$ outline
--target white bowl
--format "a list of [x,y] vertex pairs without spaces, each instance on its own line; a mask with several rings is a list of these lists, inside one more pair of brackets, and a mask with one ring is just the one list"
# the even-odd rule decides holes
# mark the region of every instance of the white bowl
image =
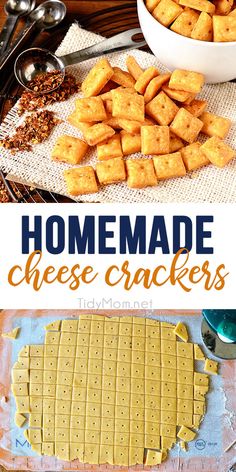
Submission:
[[184,69],[203,73],[207,83],[216,83],[229,81],[236,78],[236,42],[218,43],[195,40],[178,34],[160,24],[151,14],[147,9],[143,0],[137,0],[138,14],[141,28],[146,41],[153,53],[160,61],[164,65],[170,70],[179,69]]

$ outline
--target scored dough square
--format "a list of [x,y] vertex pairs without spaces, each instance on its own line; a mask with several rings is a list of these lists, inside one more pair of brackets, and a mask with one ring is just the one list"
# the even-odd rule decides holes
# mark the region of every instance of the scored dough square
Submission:
[[113,105],[112,110],[112,116],[114,117],[123,118],[129,120],[134,120],[140,122],[144,122],[144,99],[141,95],[130,93],[126,93],[122,92],[118,89],[113,91],[112,96],[112,101]]
[[82,161],[88,149],[88,144],[83,141],[79,138],[76,138],[72,136],[67,135],[63,135],[58,138],[52,152],[51,156],[52,160],[56,161],[65,162],[69,164],[75,165]]
[[155,154],[153,155],[161,154],[165,154],[169,153],[169,142],[170,144],[169,127],[167,126],[154,126],[141,126],[141,150],[142,154],[147,155]]
[[[87,461],[92,464],[111,461],[111,464],[127,466],[133,462],[143,464],[144,448],[171,448],[176,438],[176,425],[188,427],[199,424],[205,411],[204,402],[208,387],[208,378],[206,374],[194,373],[193,354],[193,344],[178,342],[173,330],[173,325],[139,317],[106,318],[88,315],[78,320],[67,320],[60,331],[48,331],[46,348],[59,348],[58,356],[29,357],[30,364],[33,358],[35,368],[31,371],[28,380],[24,382],[18,377],[16,401],[17,411],[30,414],[30,423],[31,431],[29,441],[33,444],[32,448],[40,454],[42,450],[49,456],[56,452],[58,459]],[[20,395],[22,386],[26,386],[27,396]],[[29,372],[28,368],[15,370]]]
[[154,169],[153,162],[152,160],[144,159],[138,159],[134,160],[128,159],[126,162],[126,167],[128,176],[127,181],[127,185],[131,188],[143,188],[149,186],[154,186],[157,184],[157,180]]
[[82,194],[95,193],[98,191],[98,187],[93,167],[89,166],[83,166],[85,167],[75,168],[64,171],[64,177],[66,182],[67,190],[70,195],[77,196]]
[[146,105],[146,113],[152,118],[157,121],[157,123],[163,126],[169,125],[172,121],[177,113],[179,109],[177,105],[162,91]]
[[97,163],[96,167],[96,171],[99,182],[101,185],[105,185],[113,183],[120,182],[126,180],[126,174],[125,165],[123,160],[119,158],[114,158],[111,160],[106,161],[98,163]]

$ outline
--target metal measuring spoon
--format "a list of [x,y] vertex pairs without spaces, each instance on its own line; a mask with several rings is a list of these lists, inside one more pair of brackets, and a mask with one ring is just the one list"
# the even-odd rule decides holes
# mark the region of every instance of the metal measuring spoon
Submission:
[[26,27],[17,37],[16,41],[8,51],[0,62],[0,73],[7,64],[15,58],[34,30],[36,30],[38,33],[44,30],[50,29],[58,25],[64,18],[66,14],[66,6],[62,1],[58,0],[47,0],[30,13]]
[[7,1],[4,7],[5,13],[7,14],[7,18],[5,23],[0,34],[0,55],[2,55],[7,48],[13,35],[18,19],[23,16],[28,14],[34,8],[35,4],[35,0],[7,0]]
[[[64,56],[59,57],[45,49],[37,48],[31,48],[21,53],[16,60],[14,68],[15,75],[20,84],[28,90],[35,92],[30,87],[29,83],[38,75],[44,73],[49,73],[53,71],[57,71],[61,72],[61,82],[49,91],[55,90],[63,82],[65,74],[65,68],[70,65],[82,62],[86,60],[104,55],[110,53],[138,48],[147,44],[144,40],[138,40],[136,41],[134,37],[142,32],[140,28],[135,29],[132,29],[104,40],[92,46]],[[42,91],[38,93],[46,93]]]

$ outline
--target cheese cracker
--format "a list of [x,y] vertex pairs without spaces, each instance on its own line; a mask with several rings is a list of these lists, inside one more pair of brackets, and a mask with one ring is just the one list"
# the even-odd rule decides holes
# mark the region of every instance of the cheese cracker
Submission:
[[122,156],[122,151],[120,139],[120,134],[116,134],[111,137],[105,141],[102,142],[97,145],[97,155],[99,160],[107,160]]
[[169,153],[170,142],[169,131],[169,126],[159,126],[141,126],[141,151],[144,155],[167,154]]
[[124,130],[122,130],[120,134],[121,138],[121,142],[122,150],[124,155],[128,155],[136,153],[141,151],[141,135],[139,134],[134,134],[128,133]]
[[201,120],[195,117],[185,109],[181,108],[178,112],[170,126],[171,130],[178,136],[185,141],[189,143],[193,143],[196,139],[202,128],[203,124]]
[[70,114],[67,118],[67,120],[70,124],[79,129],[82,133],[95,123],[96,122],[83,122],[79,121],[78,116],[75,110],[74,112]]
[[208,0],[179,0],[179,4],[184,6],[187,7],[194,9],[198,11],[202,11],[210,14],[214,14],[215,10],[215,5]]
[[123,118],[125,119],[138,121],[143,122],[144,120],[144,98],[137,94],[128,93],[124,93],[119,90],[113,90],[113,104],[112,113],[113,117]]
[[146,113],[156,120],[158,124],[163,125],[169,125],[174,118],[177,113],[179,109],[177,105],[162,91],[155,97],[155,98],[146,105]]
[[153,161],[148,159],[128,159],[126,162],[126,167],[128,176],[127,181],[127,185],[131,188],[143,188],[149,186],[154,186],[157,184],[157,180],[154,169]]
[[171,74],[162,74],[158,76],[153,78],[149,83],[145,91],[144,96],[145,103],[149,103],[157,94],[157,93],[161,88],[170,78]]
[[201,150],[205,155],[211,162],[213,164],[219,167],[223,167],[231,160],[235,157],[235,151],[221,140],[217,137],[214,136],[209,139],[201,146]]
[[55,161],[65,162],[71,164],[77,164],[83,159],[86,154],[88,147],[87,143],[78,138],[71,136],[67,135],[63,135],[58,138],[54,147],[51,155],[51,159]]
[[191,38],[194,39],[204,41],[212,41],[213,39],[213,24],[211,16],[207,13],[202,11],[191,33]]
[[191,37],[191,34],[193,29],[197,22],[199,17],[199,13],[190,8],[185,10],[177,17],[177,18],[171,26],[170,29],[175,32],[182,35],[187,37]]
[[79,121],[84,122],[96,122],[106,120],[107,116],[102,99],[99,97],[91,97],[87,98],[81,98],[76,100],[76,114],[78,118]]
[[178,90],[171,89],[168,85],[164,85],[163,84],[162,89],[170,98],[179,102],[187,102],[185,101],[192,97],[193,94],[192,94],[189,92]]
[[[136,82],[137,80],[143,72],[142,68],[139,65],[136,60],[133,56],[128,56],[126,59],[126,65],[129,72],[135,80]],[[154,1],[157,2],[157,0]]]
[[67,187],[67,190],[70,195],[77,196],[83,194],[94,193],[98,191],[98,186],[96,180],[95,173],[93,167],[89,166],[83,166],[85,167],[72,168],[64,171],[64,175]]
[[230,12],[233,6],[234,2],[234,0],[216,0],[215,3],[216,9],[215,13],[218,15],[228,15]]
[[183,104],[184,108],[192,114],[193,116],[198,117],[202,115],[202,114],[205,110],[207,106],[207,101],[203,100],[194,99],[189,105]]
[[113,70],[109,63],[107,59],[101,58],[90,71],[86,78],[82,84],[81,88],[85,97],[90,97],[98,95],[99,93],[111,78],[113,74]]
[[214,15],[213,18],[213,38],[215,42],[221,42],[236,41],[236,16],[224,16]]
[[172,74],[169,83],[169,87],[173,89],[186,91],[195,94],[199,93],[204,83],[204,78],[203,74],[196,72],[178,69],[176,69]]
[[228,119],[208,112],[204,112],[200,117],[200,120],[203,122],[202,133],[210,137],[215,136],[219,137],[220,139],[224,139],[227,135],[230,129],[231,125],[231,121]]
[[97,163],[96,167],[96,171],[99,182],[101,184],[105,185],[123,181],[126,180],[126,176],[125,165],[123,160],[119,158],[115,158],[111,161],[109,161]]
[[209,164],[210,162],[209,160],[201,150],[201,143],[197,142],[194,143],[189,145],[181,149],[181,154],[187,171],[192,171],[198,168]]
[[113,72],[112,81],[122,86],[123,87],[131,87],[135,85],[135,80],[132,75],[118,67],[113,67]]
[[95,145],[103,141],[104,141],[114,135],[115,133],[114,129],[107,125],[103,123],[97,123],[89,128],[85,131],[84,136],[88,144],[91,146]]
[[167,27],[182,13],[183,9],[179,4],[172,0],[161,0],[157,6],[152,13],[155,19],[159,21],[162,25]]
[[149,67],[149,68],[142,72],[142,73],[138,78],[135,84],[135,90],[141,94],[144,94],[146,88],[151,80],[155,77],[159,75],[159,72],[156,67],[152,66]]
[[180,152],[176,152],[172,154],[168,154],[161,156],[157,156],[153,158],[154,165],[156,174],[158,180],[162,180],[172,178],[184,176],[186,174],[186,170]]

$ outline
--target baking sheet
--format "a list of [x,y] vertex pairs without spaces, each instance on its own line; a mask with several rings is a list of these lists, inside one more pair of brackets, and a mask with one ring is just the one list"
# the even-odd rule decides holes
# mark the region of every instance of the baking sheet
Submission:
[[[54,458],[40,457],[32,451],[23,434],[23,429],[17,428],[14,423],[15,405],[13,396],[10,392],[10,374],[11,368],[15,361],[22,346],[26,344],[43,344],[45,334],[44,325],[59,318],[79,317],[80,311],[50,311],[46,310],[34,311],[11,311],[4,311],[0,314],[1,320],[0,331],[7,331],[15,327],[21,327],[20,337],[14,341],[4,338],[0,338],[0,356],[1,360],[0,385],[0,397],[5,396],[10,399],[5,403],[1,399],[0,408],[0,463],[8,469],[16,468],[20,470],[93,470],[100,471],[117,469],[117,467],[107,466],[87,466],[76,461],[71,463],[60,461]],[[225,361],[220,364],[220,376],[211,376],[210,390],[207,396],[207,413],[195,440],[189,444],[188,452],[184,453],[177,445],[169,452],[169,459],[156,469],[161,471],[173,472],[178,470],[196,472],[206,471],[211,472],[215,471],[226,472],[236,461],[236,451],[234,447],[224,455],[223,451],[236,437],[236,361]],[[192,341],[201,344],[201,337],[200,330],[201,318],[198,312],[183,313],[172,311],[156,311],[112,311],[100,312],[101,314],[116,315],[140,315],[176,323],[184,316]],[[131,470],[150,469],[143,466],[130,467]],[[202,371],[202,362],[197,362],[196,367],[198,371]]]

